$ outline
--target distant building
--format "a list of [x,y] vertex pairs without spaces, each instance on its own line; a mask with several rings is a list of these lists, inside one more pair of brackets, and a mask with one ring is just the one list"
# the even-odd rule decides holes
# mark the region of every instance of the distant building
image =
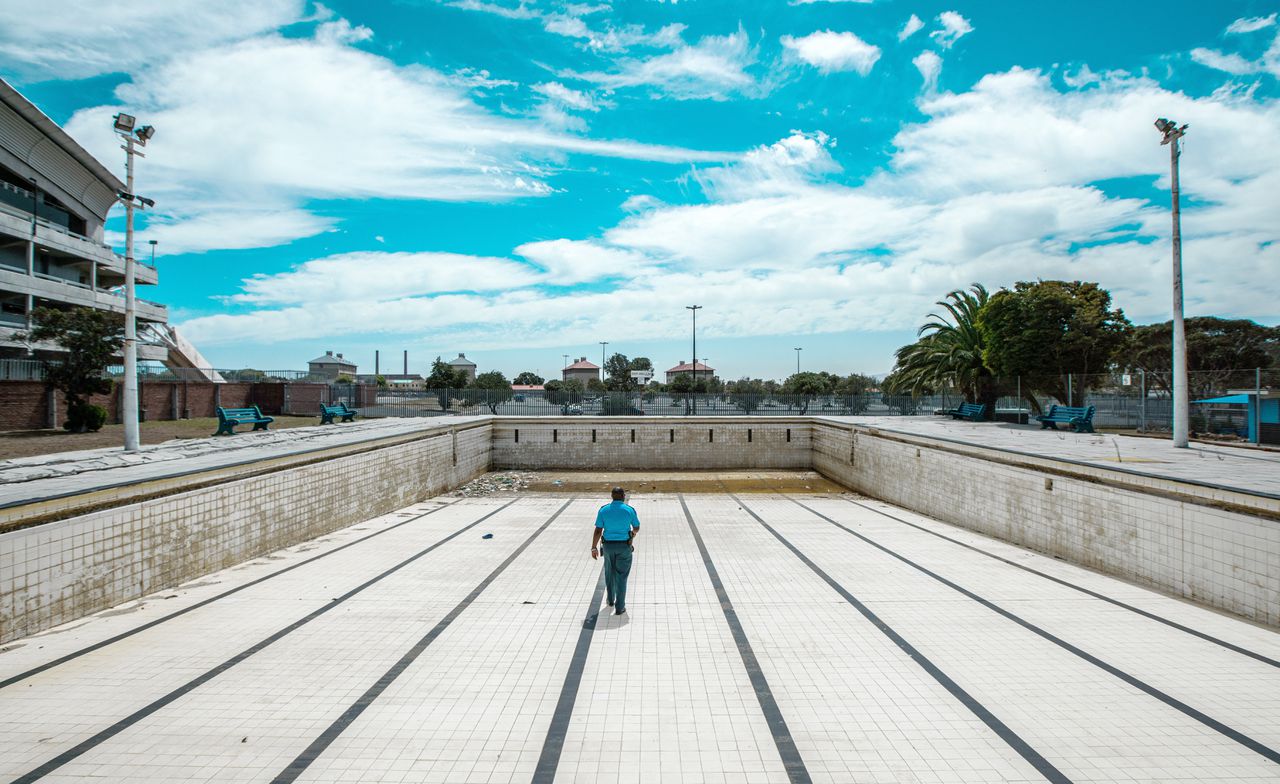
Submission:
[[584,357],[579,359],[562,370],[562,377],[563,381],[577,380],[585,387],[588,381],[592,379],[600,381],[600,367],[589,361]]
[[357,364],[351,361],[344,359],[343,354],[339,353],[335,355],[333,351],[326,351],[325,355],[316,358],[308,362],[308,370],[311,375],[331,379],[335,379],[340,375],[356,376]]
[[467,374],[468,381],[474,381],[477,374],[477,364],[465,358],[465,354],[460,353],[456,359],[452,360],[447,363],[456,371],[461,371]]
[[[398,389],[425,389],[425,380],[420,374],[380,374],[388,387]],[[377,385],[378,374],[361,374],[356,376],[356,380],[360,383]]]
[[676,378],[683,375],[694,375],[694,380],[701,379],[708,380],[714,376],[715,369],[701,362],[697,362],[693,364],[687,363],[682,363],[670,368],[666,372],[666,383],[670,383]]
[[516,393],[541,393],[545,391],[544,385],[528,385],[512,384],[511,387],[512,391]]

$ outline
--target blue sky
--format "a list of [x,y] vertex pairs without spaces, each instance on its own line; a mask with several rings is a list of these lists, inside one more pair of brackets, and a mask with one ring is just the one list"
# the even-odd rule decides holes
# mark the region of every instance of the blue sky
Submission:
[[[700,303],[698,353],[726,376],[782,377],[794,371],[797,345],[805,368],[883,373],[940,296],[977,280],[992,289],[1034,277],[1097,280],[1138,323],[1169,318],[1168,155],[1151,123],[1159,115],[1192,124],[1182,161],[1188,314],[1249,317],[1274,325],[1280,293],[1280,147],[1270,137],[1280,125],[1280,2],[1073,3],[1069,4],[901,0],[829,2],[406,0],[373,3],[258,0],[133,4],[62,0],[31,8],[0,7],[0,73],[113,169],[123,169],[109,117],[122,108],[159,129],[139,170],[138,191],[157,199],[137,241],[157,240],[162,283],[141,295],[170,305],[172,319],[217,367],[296,368],[330,348],[371,369],[375,348],[395,367],[406,348],[414,371],[463,350],[484,369],[556,371],[566,354],[599,360],[601,348],[652,357],[660,369],[690,357],[688,304]],[[119,247],[123,220],[108,224]]]

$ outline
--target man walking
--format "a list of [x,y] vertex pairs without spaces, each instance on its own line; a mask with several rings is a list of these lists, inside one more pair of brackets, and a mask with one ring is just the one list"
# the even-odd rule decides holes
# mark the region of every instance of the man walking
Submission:
[[634,548],[632,544],[640,525],[635,510],[625,502],[625,491],[620,487],[614,487],[611,494],[612,500],[598,511],[593,534],[591,555],[595,560],[602,552],[605,558],[605,580],[608,605],[615,607],[614,615],[622,615],[626,612],[625,603],[628,576],[631,568]]

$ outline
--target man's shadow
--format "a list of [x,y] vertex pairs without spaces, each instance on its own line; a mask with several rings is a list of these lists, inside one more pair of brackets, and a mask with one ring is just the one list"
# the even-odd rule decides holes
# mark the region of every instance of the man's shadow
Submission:
[[604,631],[620,628],[630,623],[630,613],[619,616],[612,614],[612,610],[606,606],[586,618],[583,623],[583,628],[590,629],[594,631]]

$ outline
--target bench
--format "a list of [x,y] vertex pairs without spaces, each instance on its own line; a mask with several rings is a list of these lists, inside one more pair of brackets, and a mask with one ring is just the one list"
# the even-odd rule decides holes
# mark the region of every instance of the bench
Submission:
[[942,412],[949,415],[954,419],[966,419],[972,421],[980,421],[985,418],[986,410],[986,404],[980,404],[963,402],[955,409]]
[[1057,423],[1068,424],[1072,430],[1081,433],[1090,433],[1094,432],[1092,424],[1095,408],[1091,406],[1085,407],[1074,407],[1055,405],[1051,406],[1047,415],[1037,416],[1037,420],[1041,423],[1041,429],[1057,429]]
[[213,435],[232,435],[236,425],[253,423],[253,431],[268,429],[268,424],[274,421],[274,417],[264,416],[257,405],[246,408],[229,408],[217,407],[217,414],[219,421],[218,431]]
[[333,406],[327,406],[321,403],[321,424],[331,424],[335,423],[335,417],[340,417],[342,422],[352,422],[359,412],[357,410],[348,408],[345,403],[339,403]]

